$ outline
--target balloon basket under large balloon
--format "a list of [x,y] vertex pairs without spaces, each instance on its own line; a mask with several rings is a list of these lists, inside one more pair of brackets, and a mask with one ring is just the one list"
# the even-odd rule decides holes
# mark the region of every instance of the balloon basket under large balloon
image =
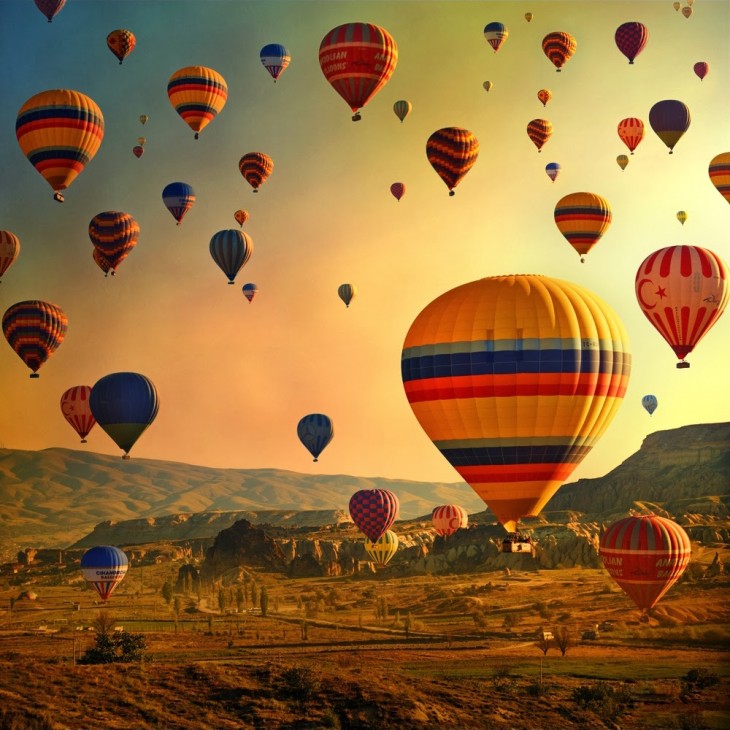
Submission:
[[123,461],[124,460],[130,460],[130,455],[126,453],[122,456]]
[[455,191],[451,190],[449,192],[449,196],[451,197],[455,196]]
[[355,122],[360,121],[362,118],[360,113],[358,112],[356,112],[352,117],[352,121]]
[[88,442],[87,441],[86,439],[81,439],[80,443],[84,444]]
[[318,460],[319,459],[315,458],[314,457],[313,462],[317,463],[315,462],[318,462]]
[[231,280],[227,282],[229,284],[227,285],[232,285],[236,283],[232,280]]
[[679,369],[686,369],[690,367],[690,363],[685,361],[681,361],[676,364],[676,368]]
[[199,139],[199,134],[197,131],[194,135],[194,139],[197,140]]
[[31,373],[29,377],[32,379],[36,379],[40,377],[39,374],[34,372],[35,373]]
[[65,202],[64,196],[59,192],[57,190],[54,194],[53,199],[57,202],[61,203]]

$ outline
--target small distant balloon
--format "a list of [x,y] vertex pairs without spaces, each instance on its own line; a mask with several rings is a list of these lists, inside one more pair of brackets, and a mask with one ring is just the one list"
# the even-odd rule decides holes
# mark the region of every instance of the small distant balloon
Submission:
[[684,6],[681,11],[683,16],[687,19],[689,19],[693,12],[693,10],[691,6]]
[[136,43],[136,37],[131,31],[124,29],[118,29],[109,33],[106,40],[109,49],[119,61],[120,66],[124,59],[134,50]]
[[681,7],[681,3],[677,1],[676,1],[674,2],[673,3],[673,8],[676,10],[674,11],[679,11]]
[[259,188],[268,178],[272,172],[274,167],[273,161],[267,154],[260,152],[251,152],[242,156],[239,161],[239,170],[243,178],[251,185],[254,193],[257,193]]
[[729,204],[730,202],[730,152],[725,152],[717,155],[710,161],[708,169],[708,174],[713,185]]
[[144,146],[146,143],[146,138],[144,137],[138,137],[137,140],[138,145]]
[[405,100],[399,100],[394,103],[393,108],[394,112],[401,122],[409,115],[412,109],[412,105],[409,101]]
[[484,29],[484,35],[487,41],[494,51],[496,53],[510,34],[506,26],[500,22],[489,22]]
[[551,162],[546,165],[545,169],[546,173],[550,179],[554,182],[560,173],[562,168],[560,164],[556,162]]
[[129,562],[125,553],[120,549],[114,546],[95,546],[85,552],[81,559],[80,569],[83,577],[97,592],[105,603],[112,593],[124,578],[128,570]]
[[645,132],[644,124],[639,118],[630,117],[621,120],[617,127],[617,132],[619,137],[628,148],[633,156],[636,148],[643,139]]
[[142,125],[145,125],[149,119],[149,116],[145,114],[141,115],[140,114],[139,120]]
[[645,25],[639,22],[634,21],[621,24],[615,32],[615,42],[620,52],[628,58],[630,64],[634,64],[634,59],[642,52],[646,45],[648,38],[648,31]]
[[584,256],[596,245],[610,225],[612,220],[612,214],[610,206],[606,199],[594,193],[586,192],[576,192],[565,196],[559,200],[554,209],[554,220],[559,230],[568,242],[580,256],[580,261],[584,262]]
[[471,131],[458,127],[448,127],[437,130],[427,139],[426,150],[428,161],[447,187],[451,197],[455,194],[454,189],[460,182],[476,161],[479,153],[479,144],[477,139]]
[[442,537],[447,537],[453,534],[459,529],[465,529],[468,524],[468,515],[465,509],[457,505],[450,504],[436,507],[432,512],[432,523],[437,534]]
[[244,223],[248,220],[249,214],[246,210],[240,209],[234,213],[234,218],[239,224],[242,227]]
[[345,304],[348,309],[349,305],[354,297],[357,295],[357,288],[351,284],[347,283],[339,286],[338,289],[338,295]]
[[658,398],[654,395],[646,395],[642,397],[641,403],[643,407],[651,416],[658,406]]
[[616,161],[619,166],[622,170],[626,170],[625,169],[629,163],[629,158],[626,154],[622,154],[617,156]]
[[250,304],[259,291],[258,286],[254,283],[247,283],[242,286],[242,292]]
[[398,202],[403,197],[406,191],[406,187],[404,183],[400,182],[394,182],[390,187],[390,192],[396,199]]
[[20,250],[20,241],[18,237],[10,231],[0,230],[0,281],[1,278],[18,257]]
[[175,110],[182,119],[194,132],[194,138],[197,140],[201,131],[221,112],[227,102],[228,88],[225,80],[216,70],[202,66],[189,66],[180,69],[171,75],[168,82],[167,91],[170,102]]
[[676,216],[678,221],[679,221],[683,226],[686,221],[688,217],[686,211],[681,210],[677,212]]
[[249,260],[253,251],[253,242],[250,236],[240,230],[228,229],[217,232],[210,240],[209,251],[214,261],[227,277],[229,285],[233,285],[237,273]]
[[196,196],[192,186],[183,182],[173,182],[164,187],[162,194],[162,199],[165,206],[179,225],[196,200]]
[[649,122],[653,130],[669,149],[669,154],[672,154],[675,146],[690,126],[691,120],[689,108],[682,102],[678,100],[662,100],[652,106],[649,113]]
[[693,69],[695,74],[702,80],[708,75],[709,71],[709,63],[702,61],[694,64]]
[[64,6],[67,0],[35,0],[35,5],[47,19],[50,24],[53,19]]
[[539,152],[552,135],[553,131],[553,126],[550,121],[543,119],[532,119],[527,126],[527,132],[528,136]]
[[365,489],[355,492],[351,497],[349,503],[349,510],[351,518],[360,531],[364,533],[371,542],[377,542],[380,538],[392,525],[398,515],[399,503],[397,496],[389,490],[383,489]]
[[288,66],[291,60],[291,54],[285,46],[277,43],[273,43],[264,46],[260,51],[260,59],[262,64],[276,82],[279,77]]
[[374,562],[381,567],[387,565],[388,563],[397,552],[399,544],[398,534],[388,529],[377,541],[366,540],[364,544],[365,551]]
[[89,223],[88,232],[91,242],[109,261],[111,269],[115,271],[136,245],[140,232],[139,224],[130,214],[119,211],[105,211],[96,215]]
[[577,45],[576,39],[570,34],[566,32],[558,31],[549,33],[543,38],[542,45],[543,52],[554,66],[559,73],[562,68],[572,57],[576,51]]
[[96,423],[89,404],[89,398],[91,391],[91,387],[86,385],[78,385],[68,389],[62,394],[60,402],[61,411],[64,417],[81,439],[81,443],[87,443],[86,437],[92,429]]
[[544,107],[551,100],[552,94],[550,90],[545,88],[541,89],[537,92],[537,96]]
[[333,438],[334,434],[334,429],[332,421],[327,415],[319,413],[313,413],[305,416],[300,420],[297,426],[297,434],[300,441],[310,453],[313,457],[313,461],[317,462],[319,456]]
[[132,148],[133,155],[134,154],[138,159],[142,157],[144,153],[144,149],[142,145],[137,145]]
[[526,12],[524,17],[529,24],[533,18],[534,17],[532,12]]
[[493,88],[493,83],[488,80],[483,82],[483,87],[487,93],[488,92]]

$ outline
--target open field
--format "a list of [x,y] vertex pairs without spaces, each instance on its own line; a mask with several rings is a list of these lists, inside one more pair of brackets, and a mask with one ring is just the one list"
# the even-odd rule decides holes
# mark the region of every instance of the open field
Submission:
[[[673,728],[724,728],[730,726],[730,612],[727,577],[683,581],[670,591],[648,622],[640,622],[639,612],[602,570],[560,570],[510,574],[499,572],[440,577],[389,578],[387,568],[372,576],[293,580],[275,574],[248,573],[248,584],[268,589],[268,616],[252,612],[251,595],[237,608],[233,587],[210,586],[194,595],[177,594],[178,619],[161,594],[162,583],[176,576],[181,563],[134,566],[104,608],[70,567],[49,566],[28,575],[23,585],[0,584],[0,709],[0,729],[164,728],[538,728],[568,727]],[[147,658],[142,664],[84,665],[75,662],[94,642],[93,624],[103,610],[111,616],[114,625],[145,636]],[[535,642],[539,629],[569,628],[573,642],[564,656],[552,645],[544,656]],[[700,668],[711,677],[707,687],[689,684],[683,678]],[[9,599],[30,588],[39,595],[35,601],[16,600],[10,613]],[[696,562],[707,565],[715,551],[699,551]],[[582,640],[583,631],[599,629],[596,640]]]

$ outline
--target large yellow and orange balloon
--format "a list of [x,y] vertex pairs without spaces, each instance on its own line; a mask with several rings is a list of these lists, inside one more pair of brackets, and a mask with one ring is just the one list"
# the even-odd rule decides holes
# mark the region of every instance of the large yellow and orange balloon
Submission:
[[583,263],[585,256],[600,239],[611,223],[612,217],[610,205],[606,199],[596,194],[588,192],[575,192],[567,195],[560,199],[554,208],[554,220],[559,230],[568,242],[580,256]]
[[507,531],[514,531],[520,517],[537,515],[600,438],[620,406],[627,387],[631,364],[626,331],[614,311],[594,293],[569,282],[538,275],[512,275],[485,278],[452,289],[431,302],[416,318],[406,336],[402,354],[402,377],[407,398],[419,423],[441,453],[491,509]]
[[21,150],[54,191],[54,199],[63,203],[61,191],[69,187],[98,150],[104,135],[104,120],[101,110],[91,98],[77,91],[60,89],[41,92],[28,99],[19,110],[16,121],[16,134]]
[[171,76],[168,82],[167,92],[172,105],[180,116],[195,133],[195,139],[199,138],[199,133],[210,123],[223,108],[227,100],[228,88],[225,79],[215,70],[202,66],[190,66],[179,69]]
[[709,162],[708,173],[711,181],[714,186],[727,202],[730,203],[730,152],[725,152],[717,155]]
[[727,266],[718,255],[709,250],[695,246],[675,245],[655,251],[642,262],[636,274],[635,289],[637,300],[645,316],[671,347],[679,360],[676,367],[682,369],[690,366],[685,358],[720,317],[726,308],[730,294],[728,283],[729,274]]

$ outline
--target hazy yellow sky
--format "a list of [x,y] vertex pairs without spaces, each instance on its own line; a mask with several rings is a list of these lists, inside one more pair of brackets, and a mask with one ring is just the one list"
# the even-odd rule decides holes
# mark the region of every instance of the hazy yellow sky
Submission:
[[[581,284],[605,299],[623,320],[632,342],[633,371],[625,402],[611,427],[572,478],[604,475],[637,449],[647,433],[694,423],[724,421],[730,413],[727,380],[730,320],[724,317],[689,356],[690,370],[677,370],[671,349],[642,315],[633,292],[637,266],[655,249],[681,243],[703,246],[730,260],[730,208],[708,180],[707,163],[718,153],[730,151],[730,2],[697,0],[688,20],[666,0],[655,2],[306,2],[70,0],[50,25],[29,0],[4,0],[0,7],[0,157],[3,169],[0,227],[20,236],[22,254],[0,283],[0,311],[24,299],[44,299],[62,306],[69,318],[68,337],[35,379],[6,343],[0,343],[0,446],[17,449],[64,447],[114,454],[121,452],[98,426],[83,447],[59,411],[59,397],[69,386],[94,383],[109,372],[132,370],[149,376],[160,394],[160,415],[131,451],[133,456],[223,467],[274,467],[299,471],[449,481],[459,478],[420,429],[403,393],[399,363],[405,333],[420,310],[445,290],[481,277],[514,273],[541,273]],[[21,153],[14,134],[16,112],[32,94],[52,88],[72,88],[93,97],[103,111],[107,130],[99,152],[57,205],[48,186]],[[392,78],[364,109],[362,121],[353,125],[349,108],[324,79],[318,63],[319,43],[331,27],[356,20],[384,26],[398,43],[399,60]],[[168,102],[167,80],[180,66],[208,65],[223,75],[229,86],[228,104],[197,140]],[[583,189],[606,197],[613,209],[612,225],[583,265],[554,225],[553,208],[560,197]],[[426,139],[444,125],[470,128],[480,141],[480,156],[452,199],[425,157]],[[107,209],[131,213],[142,227],[139,242],[113,278],[105,278],[94,263],[87,229],[90,218]],[[231,287],[208,253],[209,239],[219,230],[235,227],[235,209],[247,209],[254,253]],[[650,106],[661,99],[680,99],[692,110],[692,124],[672,155],[647,125]],[[326,412],[334,421],[335,437],[316,465],[296,437],[296,422],[309,412]],[[238,173],[238,159],[248,151],[263,151],[274,159],[274,172],[256,196]],[[177,179],[193,185],[198,201],[178,228],[161,201],[162,188]],[[615,46],[615,27],[635,19],[649,27],[649,43],[632,66]],[[559,75],[541,51],[541,39],[557,29],[576,37],[578,50]],[[632,116],[645,120],[648,133],[623,173],[615,156],[628,152],[615,131],[620,119]],[[259,61],[259,48],[274,41],[288,46],[293,61],[275,85]],[[138,45],[121,67],[106,47],[106,35],[117,27],[134,31]],[[554,134],[539,154],[525,132],[531,118],[550,119]],[[482,30],[492,20],[506,23],[510,36],[495,55]],[[337,296],[337,287],[349,281],[359,290],[348,310]],[[391,108],[397,99],[410,99],[414,110],[401,125]],[[261,291],[250,305],[240,291],[245,282],[255,282]],[[408,191],[398,204],[388,190],[394,181],[405,182]],[[651,418],[639,402],[649,392],[660,400]],[[147,138],[144,157],[136,160],[131,150],[140,134]],[[563,168],[554,184],[543,169],[554,160]],[[711,73],[701,82],[692,65],[708,60]],[[541,87],[554,93],[545,109],[536,97]],[[684,227],[674,217],[681,208],[689,214]]]

